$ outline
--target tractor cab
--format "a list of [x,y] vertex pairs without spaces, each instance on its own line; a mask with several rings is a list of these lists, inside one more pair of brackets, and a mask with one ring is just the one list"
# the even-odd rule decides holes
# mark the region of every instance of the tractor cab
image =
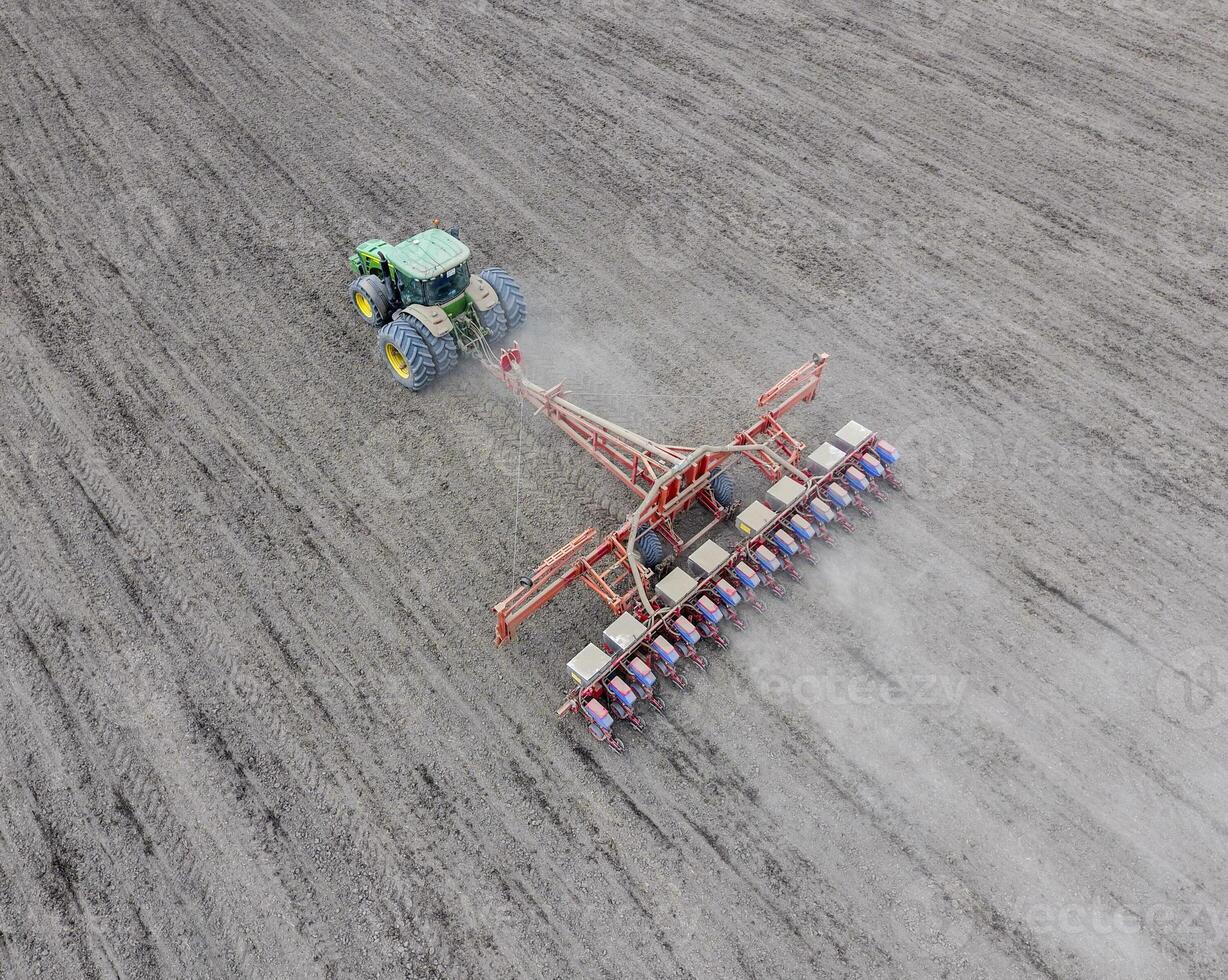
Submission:
[[394,276],[403,305],[444,306],[464,293],[470,282],[468,263],[470,251],[466,245],[451,234],[437,228],[431,228],[395,245],[379,240],[370,240],[359,245],[351,259],[351,266],[358,275],[371,274],[382,277]]

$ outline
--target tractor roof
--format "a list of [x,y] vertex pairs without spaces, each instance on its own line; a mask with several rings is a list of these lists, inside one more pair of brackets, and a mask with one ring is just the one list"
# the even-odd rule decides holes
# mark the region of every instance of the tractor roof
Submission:
[[471,252],[464,243],[441,229],[433,228],[422,232],[385,250],[386,258],[405,274],[416,279],[431,279],[467,260]]

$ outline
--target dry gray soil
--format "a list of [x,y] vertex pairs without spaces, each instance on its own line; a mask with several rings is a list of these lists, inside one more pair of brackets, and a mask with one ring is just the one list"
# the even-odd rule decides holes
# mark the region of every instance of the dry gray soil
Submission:
[[[0,976],[11,977],[737,976],[1222,977],[1228,969],[1228,602],[1228,356],[1228,22],[1222,0],[847,0],[666,3],[662,0],[248,0],[4,0],[0,5],[0,586]],[[608,618],[593,595],[569,595],[531,623],[514,646],[494,650],[489,607],[546,553],[632,502],[546,421],[526,413],[474,363],[416,397],[391,384],[347,302],[345,254],[361,238],[408,236],[437,215],[460,222],[477,255],[516,272],[532,307],[521,341],[530,375],[670,443],[725,438],[753,417],[756,394],[818,349],[832,354],[821,396],[793,416],[795,432],[815,442],[854,416],[902,447],[906,486],[747,631],[619,757],[555,716],[568,659]]]

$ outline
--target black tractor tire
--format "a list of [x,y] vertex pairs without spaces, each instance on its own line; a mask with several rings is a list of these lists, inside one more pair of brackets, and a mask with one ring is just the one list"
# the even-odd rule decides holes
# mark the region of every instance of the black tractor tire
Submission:
[[412,391],[419,391],[436,378],[438,372],[434,356],[425,338],[431,336],[425,326],[415,317],[404,315],[393,320],[381,328],[378,337],[381,353],[390,373],[397,382]]
[[458,364],[460,355],[455,339],[450,333],[438,337],[432,334],[424,325],[420,325],[421,332],[433,359],[437,375],[442,375],[452,370]]
[[378,329],[387,323],[391,318],[392,302],[388,287],[384,280],[372,274],[367,274],[353,281],[350,286],[351,299],[358,317],[372,327]]
[[492,343],[498,343],[508,330],[507,320],[501,303],[497,303],[488,310],[482,311],[473,307],[480,324],[488,333],[488,340]]
[[734,502],[735,494],[735,489],[732,479],[724,472],[716,471],[710,484],[710,488],[718,504],[722,507],[728,507]]
[[645,527],[640,530],[636,540],[636,550],[644,564],[651,568],[655,568],[662,563],[665,557],[664,545],[659,535],[651,529]]
[[495,290],[505,315],[508,330],[515,330],[521,327],[525,321],[527,313],[524,296],[515,279],[503,269],[496,267],[489,267],[479,275]]

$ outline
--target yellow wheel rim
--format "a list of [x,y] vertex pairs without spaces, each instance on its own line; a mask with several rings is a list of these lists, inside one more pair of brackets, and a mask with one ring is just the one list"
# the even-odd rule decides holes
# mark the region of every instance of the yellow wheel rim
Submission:
[[392,344],[389,343],[385,345],[385,352],[388,363],[396,374],[402,378],[408,379],[410,375],[408,363],[402,353]]
[[359,313],[365,318],[370,319],[373,315],[374,310],[370,301],[364,293],[359,291],[354,293],[354,303]]

